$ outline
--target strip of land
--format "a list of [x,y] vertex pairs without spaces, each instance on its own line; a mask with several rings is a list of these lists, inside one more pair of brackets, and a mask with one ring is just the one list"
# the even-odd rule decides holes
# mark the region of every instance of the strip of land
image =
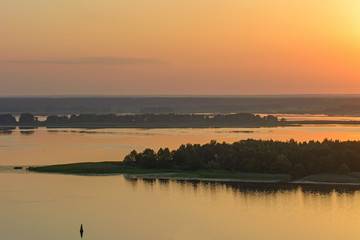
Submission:
[[278,174],[256,173],[234,172],[219,170],[208,170],[186,171],[174,169],[145,169],[125,166],[122,162],[90,162],[86,163],[79,163],[52,165],[47,166],[29,167],[27,170],[32,172],[45,173],[74,174],[79,175],[101,175],[122,174],[128,177],[133,178],[150,179],[187,180],[191,181],[195,180],[200,181],[227,182],[246,182],[269,183],[277,183],[281,182],[286,183],[331,184],[341,184],[360,185],[360,172],[352,172],[348,174],[318,174],[310,175],[297,179],[292,178],[290,174]]
[[231,128],[235,128],[278,127],[295,126],[309,124],[315,124],[319,125],[330,124],[348,124],[359,125],[360,121],[352,120],[339,121],[329,120],[314,120],[292,121],[286,120],[283,118],[279,120],[277,116],[271,115],[261,116],[257,114],[249,113],[219,114],[178,114],[173,113],[161,114],[128,114],[124,115],[110,114],[83,114],[61,115],[55,115],[47,116],[46,119],[42,120],[30,113],[22,113],[18,120],[12,114],[0,114],[0,131],[10,131],[18,126],[21,129],[29,129],[38,127],[57,128]]
[[286,182],[291,180],[291,176],[287,174],[276,174],[254,173],[248,173],[238,172],[234,173],[222,170],[208,170],[186,171],[178,169],[147,169],[135,167],[130,167],[125,165],[121,162],[89,162],[87,163],[78,163],[31,167],[27,169],[29,171],[43,173],[79,174],[82,175],[97,175],[120,174],[125,174],[130,177],[141,178],[164,179],[189,180],[227,181],[261,182]]
[[215,141],[205,144],[190,144],[182,145],[177,149],[171,151],[167,148],[161,148],[156,151],[148,148],[140,152],[134,150],[127,154],[122,161],[114,162],[80,163],[66,164],[38,167],[31,167],[27,170],[39,172],[78,174],[127,174],[136,177],[179,179],[188,180],[234,181],[245,182],[290,182],[295,180],[304,183],[327,183],[360,184],[360,141],[344,141],[332,140],[301,142],[292,140],[284,142],[279,141],[247,139],[232,143],[219,143]]

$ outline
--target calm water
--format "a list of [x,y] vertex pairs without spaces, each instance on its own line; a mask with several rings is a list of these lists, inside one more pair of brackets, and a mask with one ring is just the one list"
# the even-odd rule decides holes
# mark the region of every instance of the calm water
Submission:
[[134,149],[169,147],[173,149],[184,143],[205,143],[214,140],[230,142],[248,138],[259,138],[285,140],[293,138],[300,141],[313,139],[320,140],[326,138],[360,140],[360,128],[356,126],[305,126],[307,127],[235,129],[109,129],[93,130],[71,129],[56,129],[18,130],[0,133],[0,239],[21,240],[27,239],[46,240],[80,239],[79,232],[80,223],[84,225],[85,232],[84,239],[132,239],[136,240],[145,239],[167,240],[190,239],[249,239],[253,240],[274,239],[313,239],[319,240],[358,239],[360,235],[360,191],[353,187],[301,186],[295,185],[217,184],[169,181],[147,181],[126,179],[122,175],[110,176],[80,176],[27,173],[23,170],[12,170],[14,165],[36,165],[85,161],[121,160],[126,153]]
[[97,177],[10,173],[1,173],[0,178],[0,227],[1,239],[21,240],[25,239],[48,240],[80,239],[79,234],[80,223],[84,225],[86,239],[154,239],[158,240],[179,239],[189,240],[196,239],[247,239],[252,240],[307,239],[319,240],[358,239],[360,235],[360,192],[352,190],[313,189],[302,188],[298,186],[287,187],[274,185],[265,189],[247,185],[217,185],[217,184],[128,180],[121,176],[109,176]]
[[51,129],[41,128],[34,130],[28,130],[0,131],[0,166],[9,165],[38,165],[77,162],[102,161],[115,161],[122,160],[125,155],[134,149],[138,150],[142,150],[146,148],[152,148],[157,149],[161,147],[168,147],[171,149],[177,149],[181,144],[192,143],[198,143],[203,144],[215,140],[222,142],[224,141],[230,143],[248,138],[261,139],[288,140],[292,138],[299,141],[331,139],[350,140],[360,140],[360,127],[355,125],[307,125],[307,126],[276,128],[214,128],[192,129],[97,129],[93,130],[79,129]]

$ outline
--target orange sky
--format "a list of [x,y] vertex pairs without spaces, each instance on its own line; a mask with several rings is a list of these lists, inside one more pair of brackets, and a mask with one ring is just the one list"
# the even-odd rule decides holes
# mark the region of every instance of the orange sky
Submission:
[[159,0],[15,0],[0,0],[0,95],[75,94],[247,94],[360,93],[360,0],[203,0],[183,0],[179,1]]

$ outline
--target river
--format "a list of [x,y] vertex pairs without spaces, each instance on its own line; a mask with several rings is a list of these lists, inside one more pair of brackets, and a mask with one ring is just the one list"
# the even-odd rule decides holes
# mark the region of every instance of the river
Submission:
[[317,186],[286,184],[221,184],[198,182],[132,180],[121,175],[105,176],[74,176],[70,175],[29,173],[24,170],[15,170],[12,166],[24,166],[76,162],[120,160],[133,149],[168,147],[173,149],[184,143],[205,143],[213,140],[231,142],[249,138],[262,139],[287,140],[292,138],[299,141],[331,139],[356,140],[360,139],[360,127],[353,125],[307,125],[294,127],[276,128],[167,129],[47,129],[2,131],[0,138],[0,239],[19,240],[29,239],[44,240],[80,239],[80,224],[84,225],[84,239],[128,239],[185,240],[234,239],[263,240],[312,239],[320,240],[357,239],[360,235],[360,188],[350,186],[346,187]]

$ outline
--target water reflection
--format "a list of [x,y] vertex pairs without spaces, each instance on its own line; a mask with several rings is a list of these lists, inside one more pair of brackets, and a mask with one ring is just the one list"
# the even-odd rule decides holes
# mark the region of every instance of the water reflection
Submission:
[[125,177],[127,182],[133,185],[140,181],[146,186],[150,186],[152,187],[156,185],[163,186],[169,185],[173,183],[177,184],[180,188],[189,189],[196,191],[200,187],[206,190],[213,190],[224,189],[236,193],[240,193],[246,195],[262,194],[265,195],[275,195],[281,193],[287,193],[301,191],[305,196],[309,195],[330,196],[334,194],[345,195],[352,195],[359,191],[360,191],[360,185],[346,185],[339,184],[335,185],[325,184],[279,183],[271,183],[227,182],[217,182],[211,181],[191,180],[169,179],[141,178],[129,177]]
[[239,130],[232,130],[230,131],[216,131],[216,133],[239,133],[252,134],[258,132],[256,131]]
[[159,178],[158,181],[160,184],[161,185],[168,185],[170,180],[169,179],[165,179]]
[[[148,129],[130,129],[130,132],[129,129],[117,129],[113,131],[110,130],[112,129],[106,129],[109,131],[104,131],[100,129],[95,129],[91,130],[87,129],[71,129],[73,130],[65,129],[55,129],[47,127],[47,131],[50,133],[70,133],[89,134],[96,134],[101,135],[105,134],[108,135],[112,135],[121,133],[122,135],[133,136],[152,136],[159,135],[159,133],[152,133],[144,132]],[[136,131],[131,131],[131,130],[135,130]]]
[[147,185],[153,186],[156,181],[156,179],[148,178],[143,178],[145,179],[141,179],[143,180],[141,181]]
[[21,126],[19,127],[20,131],[20,134],[25,135],[33,135],[35,131],[37,128],[38,127],[27,127]]
[[129,182],[134,185],[136,185],[138,183],[139,179],[139,178],[132,177],[130,176],[126,176],[125,174],[124,178],[128,181],[126,182]]
[[10,126],[8,127],[0,127],[0,135],[11,135],[16,128],[17,127]]
[[[360,220],[360,189],[356,186],[338,186],[273,183],[269,184],[245,183],[222,183],[198,181],[178,181],[167,179],[145,179],[125,178],[121,176],[80,176],[49,174],[29,174],[0,173],[0,212],[7,218],[0,218],[1,239],[10,239],[17,240],[30,239],[45,240],[49,239],[58,240],[79,238],[79,223],[83,224],[84,235],[83,239],[139,239],[176,240],[185,239],[190,240],[245,239],[260,240],[267,239],[322,240],[357,239],[360,234],[359,224]],[[15,226],[20,231],[14,231]]]
[[35,131],[31,131],[27,130],[25,131],[21,131],[19,132],[23,135],[30,135],[34,134]]
[[[219,129],[213,128],[191,129],[114,129],[91,129],[61,128],[49,129],[42,127],[35,129],[17,129],[11,128],[0,130],[0,142],[1,160],[0,165],[19,165],[23,164],[32,165],[40,165],[82,162],[107,161],[118,161],[123,159],[131,150],[142,151],[146,148],[151,148],[155,150],[162,148],[176,149],[182,144],[190,143],[195,144],[203,144],[208,143],[212,140],[230,143],[244,139],[269,139],[286,141],[292,138],[298,141],[318,140],[321,141],[325,138],[331,139],[348,140],[358,140],[360,137],[360,126],[342,125],[327,125],[315,126],[307,125],[282,128],[223,128]],[[31,148],[25,147],[29,144],[33,144]],[[12,148],[4,148],[5,145]]]

